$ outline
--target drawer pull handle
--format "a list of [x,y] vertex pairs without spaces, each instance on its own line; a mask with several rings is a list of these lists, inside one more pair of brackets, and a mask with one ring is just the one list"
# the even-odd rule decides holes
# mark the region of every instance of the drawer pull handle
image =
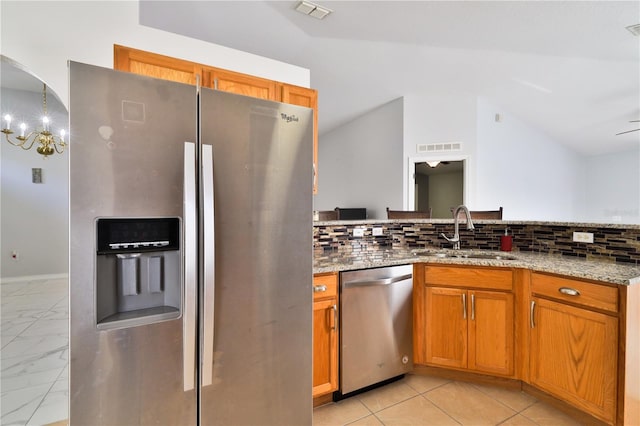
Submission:
[[314,286],[313,289],[314,293],[320,292],[324,292],[327,291],[327,286],[325,285],[316,285],[318,286]]
[[558,291],[563,294],[565,295],[574,296],[579,296],[580,294],[581,293],[577,290],[572,288],[564,287],[560,287]]

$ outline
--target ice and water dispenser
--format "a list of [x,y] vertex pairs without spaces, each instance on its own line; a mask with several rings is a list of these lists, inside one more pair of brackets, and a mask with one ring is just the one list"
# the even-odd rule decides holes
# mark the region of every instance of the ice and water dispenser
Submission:
[[96,257],[96,299],[97,325],[98,329],[118,328],[141,325],[179,317],[181,308],[182,284],[181,263],[180,218],[101,218],[96,221],[97,244]]

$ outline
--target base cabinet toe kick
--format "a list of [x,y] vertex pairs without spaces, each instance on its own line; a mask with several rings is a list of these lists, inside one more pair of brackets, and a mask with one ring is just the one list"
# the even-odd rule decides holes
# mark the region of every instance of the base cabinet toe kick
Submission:
[[581,280],[515,268],[506,268],[415,263],[414,267],[413,294],[413,327],[414,361],[417,370],[448,371],[470,378],[492,376],[497,380],[510,379],[525,384],[524,389],[532,388],[584,413],[596,423],[615,425],[640,425],[640,295],[640,285],[628,286]]

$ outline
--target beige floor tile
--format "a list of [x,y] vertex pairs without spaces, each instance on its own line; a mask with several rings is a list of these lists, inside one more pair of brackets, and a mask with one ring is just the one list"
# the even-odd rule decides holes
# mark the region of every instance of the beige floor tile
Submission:
[[314,409],[313,416],[313,426],[326,426],[345,425],[366,417],[372,414],[357,398],[349,398],[342,401],[325,405]]
[[437,388],[424,394],[423,395],[450,416],[464,425],[495,425],[513,416],[516,412],[485,394],[471,384],[460,382],[452,382]]
[[372,415],[366,417],[356,421],[352,423],[349,423],[348,426],[384,426],[376,416],[372,414]]
[[450,382],[450,380],[431,376],[407,374],[403,380],[404,384],[405,383],[420,393],[423,393]]
[[475,387],[484,393],[504,404],[516,411],[519,412],[529,407],[538,401],[536,398],[524,392],[512,389],[506,389],[502,387],[489,385],[474,384]]
[[415,397],[392,406],[375,414],[382,422],[385,426],[406,425],[414,425],[418,426],[433,425],[459,425],[456,421],[444,413],[429,401],[421,395]]
[[383,387],[372,390],[356,397],[372,412],[375,413],[390,406],[408,399],[419,394],[417,391],[406,384],[402,382],[394,382]]
[[499,425],[500,426],[537,426],[537,424],[531,420],[519,414],[517,415],[512,417],[508,419]]
[[520,413],[521,414],[541,426],[574,426],[581,425],[581,423],[559,410],[546,403],[538,402]]

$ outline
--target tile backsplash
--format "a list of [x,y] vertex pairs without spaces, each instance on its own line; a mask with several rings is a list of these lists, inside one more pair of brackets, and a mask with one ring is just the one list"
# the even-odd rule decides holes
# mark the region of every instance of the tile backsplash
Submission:
[[[464,223],[460,224],[461,249],[500,250],[500,236],[508,229],[508,234],[513,236],[513,251],[526,251],[576,257],[639,264],[640,260],[640,226],[633,225],[628,227],[617,225],[582,224],[547,222],[476,221],[474,230],[467,230]],[[440,234],[453,235],[453,223],[444,221],[426,221],[356,221],[352,223],[340,222],[333,223],[323,222],[314,225],[314,249],[334,250],[347,246],[354,246],[422,248],[452,248],[450,244]],[[594,243],[573,242],[573,232],[593,232]],[[361,229],[364,233],[362,237],[354,237],[353,229]],[[374,235],[373,228],[381,228],[381,235]]]

